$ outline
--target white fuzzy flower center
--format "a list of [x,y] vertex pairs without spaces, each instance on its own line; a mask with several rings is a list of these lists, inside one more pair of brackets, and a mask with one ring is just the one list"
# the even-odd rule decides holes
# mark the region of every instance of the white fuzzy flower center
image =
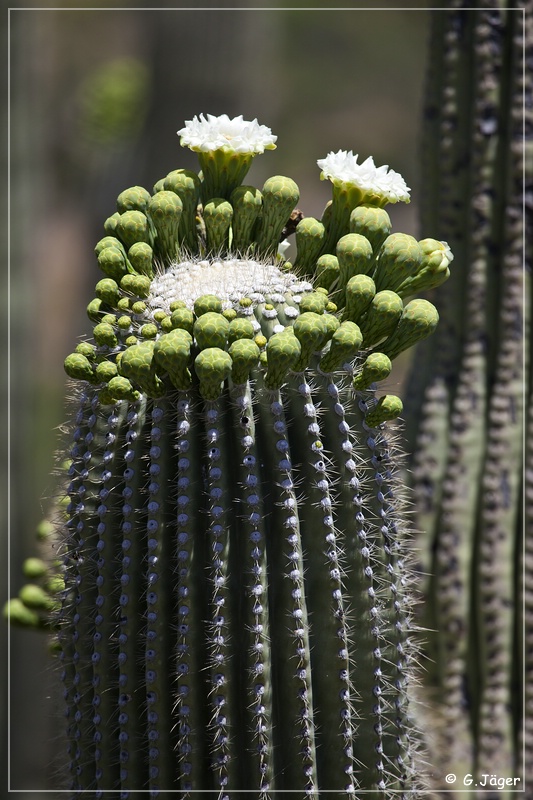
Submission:
[[192,309],[197,298],[206,294],[216,295],[222,302],[223,309],[238,306],[239,300],[247,296],[256,304],[278,295],[282,296],[289,291],[295,294],[311,291],[313,286],[305,281],[301,281],[292,273],[279,270],[275,265],[242,258],[187,261],[173,264],[162,274],[157,276],[152,282],[148,302],[153,312],[160,309],[170,314],[170,304],[175,301],[184,301],[187,306]]

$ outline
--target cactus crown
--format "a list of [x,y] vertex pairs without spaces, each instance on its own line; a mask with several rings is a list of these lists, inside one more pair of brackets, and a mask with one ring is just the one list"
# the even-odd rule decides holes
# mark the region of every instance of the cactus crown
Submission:
[[[390,234],[390,219],[382,207],[388,202],[409,201],[409,192],[402,177],[385,166],[377,168],[371,158],[359,165],[355,155],[341,151],[318,161],[323,176],[332,179],[334,196],[321,221],[304,217],[296,226],[297,255],[292,266],[277,253],[291,215],[297,218],[298,188],[292,179],[278,175],[267,180],[261,190],[241,184],[256,154],[275,147],[275,138],[266,127],[236,119],[200,115],[180,130],[181,143],[198,152],[202,168],[199,174],[178,168],[156,183],[152,196],[138,185],[119,194],[116,212],[104,224],[106,235],[94,248],[105,278],[99,281],[87,312],[94,325],[94,350],[85,344],[65,360],[68,376],[97,385],[100,402],[108,405],[123,398],[160,397],[175,388],[184,390],[198,380],[201,396],[216,399],[225,381],[234,379],[233,356],[229,353],[228,324],[234,319],[248,320],[253,327],[241,338],[257,337],[258,354],[248,362],[248,374],[238,369],[240,381],[256,368],[263,372],[269,388],[279,388],[295,365],[302,372],[319,353],[319,369],[332,372],[351,362],[358,351],[377,351],[391,358],[433,331],[439,317],[429,302],[420,300],[404,306],[403,297],[445,280],[451,255],[445,244],[426,239],[420,244],[404,234]],[[294,333],[292,360],[269,343],[272,336],[283,331]],[[176,353],[176,330],[186,331],[194,337]],[[306,327],[292,325],[303,309],[314,309]],[[363,358],[355,376],[357,388],[362,389],[368,370],[362,371]],[[348,322],[358,327],[362,335],[347,341]],[[209,348],[210,378],[206,378],[205,357],[199,354]],[[341,308],[341,331],[336,331]]]
[[[88,309],[94,342],[82,341],[65,361],[66,372],[78,386],[79,408],[73,427],[63,534],[64,564],[51,568],[65,580],[49,583],[37,563],[26,566],[35,586],[11,605],[11,617],[21,624],[51,625],[57,629],[67,714],[72,792],[118,790],[125,799],[131,790],[179,789],[185,798],[208,789],[229,800],[233,788],[264,800],[286,789],[317,800],[325,789],[354,799],[358,790],[413,798],[419,778],[417,729],[409,709],[413,648],[410,633],[410,597],[397,458],[384,422],[401,414],[401,401],[392,394],[374,398],[375,382],[388,377],[396,354],[432,332],[439,316],[428,300],[408,299],[411,287],[444,279],[451,254],[440,242],[429,246],[392,231],[383,204],[390,195],[390,174],[365,162],[363,197],[358,175],[344,175],[320,221],[301,217],[297,184],[283,175],[269,178],[261,189],[241,184],[256,152],[273,146],[273,137],[255,122],[210,118],[187,124],[181,139],[200,153],[201,174],[176,169],[155,184],[153,194],[138,186],[122,192],[95,251],[102,274]],[[293,265],[278,254],[280,241],[295,224],[297,251]]]

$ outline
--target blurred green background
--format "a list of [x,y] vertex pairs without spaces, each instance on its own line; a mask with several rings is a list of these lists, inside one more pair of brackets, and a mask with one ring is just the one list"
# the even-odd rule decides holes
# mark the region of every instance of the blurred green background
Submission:
[[[389,208],[395,229],[416,235],[420,171],[420,128],[429,17],[425,3],[414,3],[405,11],[400,2],[374,8],[351,5],[329,9],[242,5],[234,10],[159,8],[151,11],[134,4],[91,10],[66,4],[53,10],[12,8],[8,17],[10,50],[11,290],[9,298],[11,342],[10,560],[11,596],[19,590],[21,560],[34,552],[34,531],[54,491],[56,452],[62,445],[58,428],[66,417],[62,362],[79,337],[90,332],[85,309],[99,274],[93,248],[121,190],[136,183],[151,189],[155,181],[177,167],[197,168],[194,154],[180,148],[176,130],[198,113],[238,115],[267,124],[278,137],[278,148],[256,159],[246,181],[260,186],[270,174],[289,174],[301,187],[300,207],[306,215],[319,215],[330,196],[330,183],[320,181],[316,161],[332,150],[348,149],[400,171],[413,191],[413,203]],[[64,749],[60,739],[63,723],[58,670],[48,659],[44,639],[35,634],[12,631],[8,642],[11,668],[9,725],[2,725],[2,752],[10,753],[11,789],[29,790],[25,797],[39,797],[38,789],[58,789],[57,756]],[[2,594],[7,597],[7,575],[2,575]],[[7,664],[2,660],[2,680],[7,682]]]

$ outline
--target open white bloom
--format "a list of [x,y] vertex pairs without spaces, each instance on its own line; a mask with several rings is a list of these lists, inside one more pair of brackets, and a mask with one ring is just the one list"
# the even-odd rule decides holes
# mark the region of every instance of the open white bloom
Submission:
[[270,128],[258,124],[257,119],[250,121],[244,121],[242,114],[232,119],[225,114],[217,117],[207,113],[207,118],[202,114],[186,122],[185,127],[179,130],[180,144],[198,152],[211,152],[217,150],[222,150],[229,152],[254,155],[263,153],[265,149],[274,149],[277,136],[273,135]]
[[336,153],[330,152],[326,158],[317,160],[318,166],[322,169],[321,179],[329,179],[334,183],[348,184],[359,188],[363,193],[378,197],[388,203],[405,202],[410,202],[409,189],[401,175],[393,170],[389,170],[388,164],[376,168],[373,158],[369,157],[361,164],[357,164],[358,154],[354,155],[352,151],[344,151],[340,150]]

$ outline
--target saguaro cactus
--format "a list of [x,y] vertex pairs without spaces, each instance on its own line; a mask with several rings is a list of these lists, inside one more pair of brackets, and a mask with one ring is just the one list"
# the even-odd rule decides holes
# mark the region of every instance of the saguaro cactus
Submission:
[[[524,157],[531,143],[522,134],[531,135],[531,71],[525,71],[524,58],[531,59],[531,4],[489,2],[476,10],[454,2],[446,12],[434,12],[426,112],[425,224],[450,243],[456,257],[454,273],[438,300],[443,322],[435,338],[422,346],[413,376],[408,418],[414,446],[415,527],[423,532],[420,541],[426,583],[424,604],[428,657],[427,681],[436,709],[433,761],[438,786],[451,790],[444,782],[445,773],[471,774],[482,785],[482,774],[488,775],[485,792],[497,797],[524,787],[523,764],[533,764],[533,743],[529,726],[525,743],[521,733],[524,721],[524,685],[531,692],[531,610],[523,620],[523,592],[530,598],[531,560],[523,561],[524,533],[531,538],[531,510],[522,511],[524,401],[530,394],[528,328],[530,308],[531,230],[525,232]],[[425,359],[432,364],[431,372],[420,368]]]
[[[82,341],[64,362],[78,406],[71,426],[66,519],[59,532],[64,562],[54,569],[65,582],[60,593],[43,590],[47,624],[57,630],[66,712],[70,784],[73,794],[146,790],[148,797],[172,788],[189,797],[208,789],[221,798],[243,796],[267,799],[274,791],[319,799],[325,789],[350,798],[370,789],[379,797],[414,797],[424,778],[418,754],[420,734],[411,707],[415,648],[411,628],[411,578],[397,436],[384,424],[401,414],[401,401],[391,394],[376,395],[376,382],[388,377],[396,354],[433,332],[439,318],[431,302],[406,297],[445,280],[452,255],[444,242],[392,233],[385,203],[409,200],[409,191],[400,175],[343,151],[319,161],[323,177],[333,181],[333,198],[321,221],[304,218],[296,227],[297,253],[293,267],[276,252],[300,196],[293,180],[275,175],[261,189],[241,185],[254,154],[274,146],[275,137],[257,122],[197,117],[180,131],[182,143],[199,152],[202,174],[177,169],[155,184],[153,195],[137,186],[123,192],[95,250],[103,276],[88,307],[93,341]],[[15,622],[45,624],[27,589],[10,610]]]

